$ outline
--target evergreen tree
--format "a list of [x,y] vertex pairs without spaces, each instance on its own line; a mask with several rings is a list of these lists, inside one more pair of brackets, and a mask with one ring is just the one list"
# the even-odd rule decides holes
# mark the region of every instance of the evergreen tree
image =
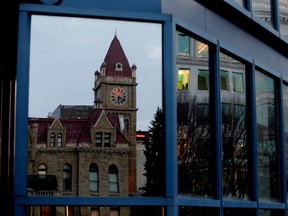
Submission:
[[145,149],[144,150],[144,154],[146,158],[146,161],[144,165],[144,168],[146,172],[145,174],[147,181],[145,186],[141,188],[144,192],[143,196],[159,196],[163,195],[164,190],[165,186],[165,180],[164,151],[164,146],[165,142],[164,135],[164,115],[162,110],[158,107],[154,115],[154,119],[150,122],[151,124],[148,130],[148,133],[144,142]]

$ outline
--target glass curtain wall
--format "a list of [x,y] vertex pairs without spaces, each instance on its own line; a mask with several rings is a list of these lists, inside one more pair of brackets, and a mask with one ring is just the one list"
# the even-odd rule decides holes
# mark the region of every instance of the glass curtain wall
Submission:
[[252,13],[259,18],[269,25],[273,27],[274,27],[273,25],[271,11],[271,0],[252,0]]
[[[288,152],[288,84],[284,84],[283,87],[283,93],[284,99],[283,97],[284,109],[284,130],[285,134],[286,150],[286,176],[288,175],[288,165],[287,167],[288,161],[288,156],[287,158]],[[286,199],[288,198],[287,187],[286,188]],[[288,185],[288,178],[286,177],[286,185]]]
[[280,23],[280,33],[283,35],[287,37],[288,35],[288,1],[286,0],[281,0],[277,1],[279,2],[279,7]]
[[[178,35],[178,52],[177,56],[178,74],[177,105],[177,113],[178,123],[177,127],[178,143],[178,189],[180,194],[187,194],[192,196],[206,198],[212,196],[211,162],[210,141],[209,108],[209,63],[208,45],[200,41],[179,32]],[[180,213],[185,212],[185,208],[179,210]]]
[[222,174],[223,194],[225,199],[249,199],[248,190],[249,179],[248,164],[249,160],[248,153],[246,106],[246,95],[245,82],[246,78],[245,73],[245,65],[233,58],[223,53],[220,53],[221,85],[222,122]]
[[267,75],[259,71],[256,71],[256,76],[255,80],[256,86],[256,110],[257,124],[258,146],[258,167],[259,195],[259,199],[262,201],[279,201],[280,195],[279,169],[278,140],[276,109],[276,105],[275,86],[275,80]]

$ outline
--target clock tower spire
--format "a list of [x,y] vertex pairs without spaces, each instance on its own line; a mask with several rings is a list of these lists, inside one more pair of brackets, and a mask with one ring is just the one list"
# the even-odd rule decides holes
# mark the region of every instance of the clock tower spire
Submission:
[[130,144],[129,169],[129,190],[132,194],[137,191],[136,180],[136,120],[137,116],[136,99],[136,72],[137,68],[134,63],[131,68],[124,51],[116,34],[111,42],[106,55],[99,71],[94,72],[95,78],[93,92],[94,90],[94,105],[95,109],[102,109],[106,111],[107,116],[118,116],[119,122],[121,122],[122,127],[122,132]]

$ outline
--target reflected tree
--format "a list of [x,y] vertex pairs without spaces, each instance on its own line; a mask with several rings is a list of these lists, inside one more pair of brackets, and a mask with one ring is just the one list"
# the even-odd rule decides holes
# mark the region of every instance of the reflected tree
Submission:
[[[162,110],[158,107],[154,115],[154,119],[151,121],[151,125],[148,130],[148,133],[144,142],[144,154],[146,158],[146,162],[144,163],[144,167],[145,171],[144,176],[146,176],[146,183],[144,187],[140,188],[140,190],[143,190],[143,196],[163,196],[165,189],[165,172],[164,155],[163,157],[164,151],[164,146],[165,142],[164,135],[164,115]],[[133,215],[142,216],[148,215],[153,216],[159,216],[163,215],[163,208],[156,206],[149,206],[145,207],[134,208]]]
[[[215,153],[212,154],[214,144],[210,140],[210,130],[209,105],[208,100],[203,99],[199,100],[196,96],[185,96],[185,101],[189,101],[189,103],[183,103],[181,99],[183,97],[182,92],[178,92],[178,181],[179,183],[178,188],[180,193],[187,194],[198,197],[211,197],[213,194],[212,180],[216,178],[213,176],[214,163],[213,159]],[[225,197],[243,199],[246,197],[248,189],[248,164],[247,147],[246,142],[247,136],[246,117],[245,106],[235,99],[230,99],[228,104],[234,109],[222,109],[222,151],[223,173],[223,192]]]
[[[211,174],[210,165],[211,161],[210,152],[210,142],[209,111],[209,106],[207,102],[203,101],[197,105],[197,97],[190,97],[189,103],[178,103],[178,132],[178,187],[179,193],[190,194],[196,196],[205,197],[211,195],[211,179],[210,172]],[[178,95],[180,101],[183,95]],[[177,94],[183,94],[180,90]],[[183,97],[187,98],[187,95]]]
[[165,183],[164,185],[165,180],[164,178],[165,174],[164,169],[165,171],[163,152],[164,154],[164,115],[162,110],[158,107],[154,115],[154,119],[151,121],[151,125],[148,130],[148,134],[144,142],[144,154],[146,158],[146,163],[145,161],[144,167],[145,171],[144,176],[146,176],[146,185],[140,189],[144,191],[144,196],[160,196],[164,193]]
[[247,199],[248,191],[248,169],[247,136],[246,111],[246,107],[236,98],[232,98],[229,103],[232,108],[229,113],[225,113],[222,108],[222,149],[223,183],[223,193],[225,197],[230,198]]

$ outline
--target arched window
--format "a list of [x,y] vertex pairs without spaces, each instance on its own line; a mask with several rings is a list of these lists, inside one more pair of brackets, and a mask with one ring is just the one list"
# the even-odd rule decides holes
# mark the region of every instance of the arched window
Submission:
[[124,132],[127,133],[128,133],[129,127],[129,123],[128,119],[125,119],[124,122]]
[[119,191],[118,173],[118,170],[116,166],[114,165],[110,165],[109,170],[109,192],[116,193],[120,192]]
[[51,147],[55,147],[55,133],[51,133],[50,138],[50,145]]
[[99,181],[98,166],[94,163],[92,163],[89,168],[89,174],[90,188],[90,192],[98,192],[99,190]]
[[70,164],[65,164],[63,168],[63,191],[72,191],[72,165]]
[[58,133],[57,140],[57,146],[60,147],[62,146],[62,133]]
[[46,175],[47,173],[47,166],[45,164],[41,164],[40,166],[39,164],[38,170],[38,174],[41,175]]

